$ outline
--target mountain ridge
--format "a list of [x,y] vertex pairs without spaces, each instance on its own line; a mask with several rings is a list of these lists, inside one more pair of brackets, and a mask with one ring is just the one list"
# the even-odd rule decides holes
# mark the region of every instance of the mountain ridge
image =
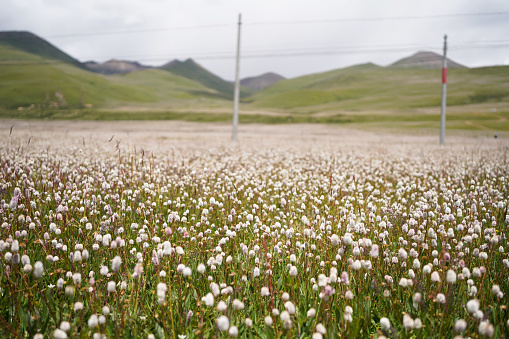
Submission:
[[[420,68],[435,69],[442,68],[443,56],[439,54],[433,52],[427,51],[419,51],[414,54],[410,56],[398,60],[387,67],[400,68]],[[447,68],[468,68],[460,64],[446,57],[447,61]]]

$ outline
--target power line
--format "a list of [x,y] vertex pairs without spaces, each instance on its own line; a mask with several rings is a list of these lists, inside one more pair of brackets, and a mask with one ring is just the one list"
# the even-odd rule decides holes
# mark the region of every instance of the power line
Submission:
[[141,33],[150,33],[162,31],[181,30],[202,29],[231,27],[231,24],[212,24],[210,25],[183,26],[168,27],[162,28],[153,28],[132,30],[118,31],[110,31],[87,33],[77,33],[54,35],[46,36],[46,38],[61,38],[70,37],[85,36],[108,35],[122,34]]
[[[441,19],[459,17],[493,16],[509,15],[509,11],[499,11],[501,12],[469,13],[459,13],[434,15],[412,16],[378,17],[354,18],[346,18],[319,20],[304,20],[282,21],[274,21],[246,22],[245,26],[279,25],[312,24],[341,23],[342,22],[362,22],[379,21],[414,20]],[[207,25],[181,26],[141,29],[118,31],[108,31],[85,33],[75,33],[52,35],[45,36],[48,38],[62,38],[84,36],[113,35],[118,34],[149,33],[165,31],[180,30],[205,29],[216,28],[232,28],[236,26],[233,24],[211,24]]]
[[[324,49],[319,50],[315,49],[295,49],[263,50],[245,52],[242,57],[251,59],[262,58],[288,57],[311,56],[323,56],[349,54],[362,54],[389,53],[411,51],[416,51],[415,46],[402,44],[401,46],[395,45],[352,46],[347,47]],[[500,44],[473,44],[453,45],[448,47],[449,50],[480,49],[485,48],[509,48],[509,43],[502,43]],[[205,53],[201,54],[197,53],[193,54],[193,58],[204,60],[218,60],[235,59],[234,52],[221,52],[219,53]],[[53,60],[35,61],[28,61],[5,59],[0,59],[0,65],[21,65],[61,64],[66,62]],[[145,62],[156,61],[167,61],[171,59],[175,59],[175,55],[181,55],[184,53],[176,53],[172,56],[168,56],[160,55],[156,56],[146,55],[147,57],[136,60]],[[436,47],[426,46],[426,50],[440,51],[441,47]]]
[[445,14],[437,15],[415,16],[380,17],[356,18],[329,19],[331,20],[302,20],[286,21],[260,22],[246,23],[246,25],[265,25],[269,24],[273,25],[284,24],[302,24],[325,23],[352,22],[379,21],[409,20],[437,19],[440,19],[456,17],[488,16],[501,15],[509,15],[509,12],[487,12],[483,13],[467,13]]

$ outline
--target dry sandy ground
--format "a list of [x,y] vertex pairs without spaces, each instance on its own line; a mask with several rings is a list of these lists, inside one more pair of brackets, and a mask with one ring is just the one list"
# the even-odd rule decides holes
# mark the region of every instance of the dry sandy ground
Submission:
[[[122,147],[153,150],[192,145],[205,146],[231,146],[232,128],[230,124],[218,123],[200,123],[177,121],[125,121],[113,122],[67,121],[46,121],[0,120],[0,144],[9,143],[13,146],[26,147],[58,145],[74,146],[87,145],[102,145],[109,148]],[[369,132],[347,129],[334,125],[306,124],[278,125],[264,125],[251,124],[239,126],[237,146],[242,147],[276,147],[284,145],[301,145],[305,147],[361,147],[389,149],[404,146],[440,147],[438,133],[434,135],[397,134]],[[447,136],[445,148],[456,148],[460,150],[466,147],[509,148],[509,140],[484,136],[470,137]]]

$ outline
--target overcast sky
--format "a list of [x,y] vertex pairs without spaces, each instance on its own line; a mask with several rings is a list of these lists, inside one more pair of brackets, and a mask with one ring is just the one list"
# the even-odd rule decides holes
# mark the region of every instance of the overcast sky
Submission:
[[509,64],[509,0],[429,0],[423,1],[401,0],[130,0],[2,0],[0,12],[0,30],[28,30],[44,38],[80,61],[94,60],[101,62],[114,58],[134,61],[157,66],[174,59],[192,58],[209,70],[227,80],[234,79],[238,13],[242,13],[240,78],[257,75],[271,71],[289,78],[369,62],[384,66],[421,50],[430,50],[441,54],[444,33],[448,35],[449,46],[448,57],[469,67]]

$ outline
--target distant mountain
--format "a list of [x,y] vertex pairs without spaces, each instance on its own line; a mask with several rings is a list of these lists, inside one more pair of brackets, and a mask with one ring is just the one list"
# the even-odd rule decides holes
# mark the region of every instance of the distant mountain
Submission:
[[[442,55],[432,52],[424,51],[420,51],[415,54],[397,61],[388,67],[401,68],[424,68],[431,69],[442,68]],[[466,67],[447,58],[447,68],[466,68]]]
[[85,64],[87,68],[95,72],[105,74],[122,74],[147,69],[152,67],[143,65],[137,62],[121,60],[112,59],[103,63],[99,63],[92,61],[86,62]]
[[45,40],[30,32],[24,31],[2,31],[0,34],[0,44],[8,46],[36,55],[46,58],[57,60],[71,64],[72,64],[81,68],[86,68],[85,65],[54,46]]
[[[172,73],[197,82],[205,86],[213,89],[222,94],[228,98],[232,98],[234,90],[234,83],[226,81],[209,71],[191,59],[184,60],[186,61],[175,60],[171,61],[164,65],[159,67],[159,68]],[[246,91],[241,90],[241,96],[245,96],[247,95]]]
[[270,72],[254,77],[250,77],[240,80],[240,84],[245,87],[253,90],[258,91],[266,88],[271,86],[277,82],[281,80],[285,80],[285,78],[275,73]]

